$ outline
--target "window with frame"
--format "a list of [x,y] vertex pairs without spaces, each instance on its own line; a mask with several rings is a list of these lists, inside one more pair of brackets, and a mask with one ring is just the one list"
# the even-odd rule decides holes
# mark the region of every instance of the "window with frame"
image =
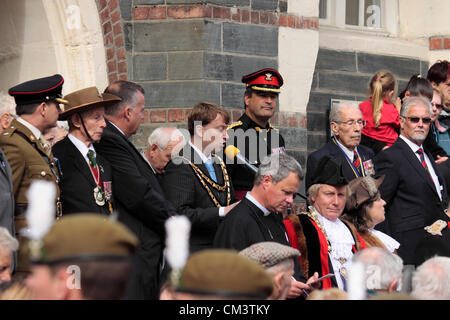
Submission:
[[354,27],[359,28],[381,30],[385,29],[383,21],[384,17],[383,15],[385,4],[385,0],[320,0],[319,5],[319,18],[322,24],[334,25],[344,27]]

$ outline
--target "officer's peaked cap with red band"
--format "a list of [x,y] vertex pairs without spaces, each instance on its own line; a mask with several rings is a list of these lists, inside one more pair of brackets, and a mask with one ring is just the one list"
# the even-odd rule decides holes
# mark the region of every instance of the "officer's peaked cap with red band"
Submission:
[[63,77],[59,74],[55,74],[55,75],[47,77],[31,80],[17,85],[9,89],[8,93],[13,96],[17,105],[24,105],[45,102],[55,100],[60,103],[66,104],[68,102],[62,99],[62,88],[64,81]]
[[280,88],[283,84],[283,78],[276,70],[268,68],[264,69],[260,70],[250,74],[242,77],[242,82],[246,84],[247,87],[251,87],[254,91],[255,90],[280,93]]

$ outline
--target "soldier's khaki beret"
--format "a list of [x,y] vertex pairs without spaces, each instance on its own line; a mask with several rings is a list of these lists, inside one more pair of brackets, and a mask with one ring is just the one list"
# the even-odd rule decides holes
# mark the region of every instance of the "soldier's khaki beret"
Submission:
[[176,291],[198,294],[202,294],[219,296],[227,298],[246,298],[265,299],[272,293],[273,287],[272,280],[269,274],[258,264],[240,255],[235,250],[221,249],[209,249],[200,251],[191,255],[188,260],[182,272],[180,280],[180,284]]
[[247,248],[240,251],[240,254],[258,263],[264,267],[267,268],[271,267],[279,263],[284,260],[294,258],[299,256],[300,252],[296,249],[289,246],[283,245],[279,243],[270,241],[271,242],[263,242],[257,243],[252,245]]
[[138,242],[137,238],[122,224],[119,222],[112,221],[99,214],[82,213],[65,216],[56,221],[50,230],[43,238],[39,254],[31,254],[31,260],[33,263],[44,264],[52,264],[77,260],[123,259],[129,257],[136,249]]

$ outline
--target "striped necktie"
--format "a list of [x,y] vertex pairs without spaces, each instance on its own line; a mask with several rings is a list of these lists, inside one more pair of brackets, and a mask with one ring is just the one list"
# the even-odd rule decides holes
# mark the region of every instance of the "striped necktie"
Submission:
[[422,148],[419,148],[416,152],[419,156],[421,163],[423,167],[429,174],[432,181],[434,182],[434,181],[428,168],[424,157],[424,153]]

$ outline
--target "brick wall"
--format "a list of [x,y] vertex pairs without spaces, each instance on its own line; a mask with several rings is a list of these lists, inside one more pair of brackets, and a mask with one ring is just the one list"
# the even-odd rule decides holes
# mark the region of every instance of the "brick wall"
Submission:
[[[237,120],[243,111],[243,101],[244,87],[241,81],[241,76],[265,67],[278,68],[278,28],[283,27],[295,29],[318,29],[318,19],[313,17],[304,17],[288,13],[287,0],[96,0],[104,35],[109,80],[124,79],[140,83],[146,91],[146,99],[145,122],[133,139],[133,143],[140,149],[145,148],[148,135],[158,126],[174,126],[186,129],[187,112],[199,101],[209,101],[223,106],[229,109],[232,115],[232,121]],[[304,165],[306,157],[306,114],[277,112],[272,122],[280,131],[285,138],[289,153],[293,155]]]
[[432,50],[450,50],[450,36],[435,36],[429,38],[429,49]]

